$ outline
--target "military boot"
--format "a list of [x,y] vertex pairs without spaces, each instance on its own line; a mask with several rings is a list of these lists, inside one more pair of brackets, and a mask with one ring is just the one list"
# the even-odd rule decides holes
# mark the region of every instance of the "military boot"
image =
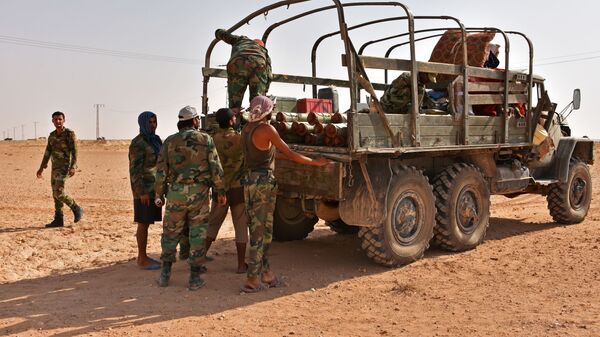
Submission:
[[201,267],[203,266],[191,266],[191,269],[189,281],[189,285],[188,289],[192,291],[197,290],[205,285],[205,281],[200,277],[200,274],[206,270]]
[[45,225],[46,228],[51,228],[62,227],[64,226],[63,213],[61,212],[55,212],[54,218],[53,221]]
[[75,203],[71,209],[73,213],[74,217],[74,222],[76,223],[80,221],[83,215],[84,210],[83,209],[83,208],[76,204]]
[[163,261],[160,276],[158,283],[160,287],[168,287],[171,274],[171,272],[172,262],[167,262]]

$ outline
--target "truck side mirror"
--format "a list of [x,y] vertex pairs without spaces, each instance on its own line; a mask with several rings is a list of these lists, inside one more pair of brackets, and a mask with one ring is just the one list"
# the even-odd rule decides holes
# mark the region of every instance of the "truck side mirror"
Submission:
[[580,108],[581,96],[580,89],[575,89],[573,93],[573,108],[574,110],[578,110]]

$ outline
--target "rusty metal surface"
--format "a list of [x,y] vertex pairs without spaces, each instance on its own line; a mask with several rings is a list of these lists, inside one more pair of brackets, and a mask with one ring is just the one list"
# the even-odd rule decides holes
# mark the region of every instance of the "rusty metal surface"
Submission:
[[385,218],[387,211],[387,194],[392,175],[389,162],[390,159],[369,157],[366,160],[365,166],[372,188],[373,197],[369,191],[368,184],[361,171],[360,165],[356,160],[352,164],[351,169],[346,175],[345,182],[343,188],[343,198],[339,204],[339,210],[341,218],[344,222],[350,225],[363,226],[372,226],[381,223]]
[[277,159],[275,165],[275,175],[279,189],[282,192],[313,198],[318,197],[333,200],[338,200],[342,198],[342,181],[344,173],[344,164],[336,162],[320,167],[298,164],[292,161]]

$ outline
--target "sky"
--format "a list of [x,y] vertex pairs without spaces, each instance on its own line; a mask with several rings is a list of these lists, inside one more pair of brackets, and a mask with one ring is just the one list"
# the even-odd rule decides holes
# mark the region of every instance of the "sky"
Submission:
[[[100,136],[110,139],[131,139],[138,133],[137,117],[142,111],[149,110],[157,113],[159,125],[157,132],[163,139],[175,132],[178,110],[187,104],[201,108],[202,86],[202,69],[207,48],[217,28],[229,28],[252,12],[276,1],[232,0],[210,1],[186,0],[0,0],[0,135],[17,139],[45,136],[52,130],[51,114],[58,109],[66,114],[66,126],[76,131],[79,139],[94,139],[96,135],[96,105],[100,105]],[[534,72],[545,78],[550,97],[560,110],[571,102],[573,89],[580,88],[582,99],[581,109],[572,113],[568,120],[574,135],[600,139],[600,115],[595,107],[600,73],[600,46],[595,42],[600,34],[596,16],[600,9],[599,2],[586,0],[563,2],[508,0],[494,3],[477,1],[412,0],[403,2],[416,16],[447,15],[458,18],[468,27],[490,27],[523,32],[532,40],[534,47]],[[283,26],[272,33],[267,44],[275,72],[310,76],[310,50],[317,37],[339,29],[334,10]],[[256,18],[236,32],[253,38],[261,36],[266,27],[304,9],[331,5],[330,0],[313,0],[308,3],[275,10]],[[318,53],[318,76],[345,79],[347,74],[340,62],[344,46],[338,37],[323,41]],[[347,8],[346,15],[349,26],[381,18],[403,16],[401,8],[384,7],[375,9]],[[406,23],[392,22],[373,28],[351,31],[350,36],[356,44],[406,31]],[[226,81],[213,78],[209,84],[209,110],[214,111],[226,105]],[[514,37],[510,42],[510,69],[521,69],[527,66],[528,54],[523,41]],[[311,97],[311,88],[286,84],[272,84],[270,93],[278,96]],[[231,47],[221,42],[216,47],[210,60],[213,67],[226,65]],[[427,61],[435,40],[417,44],[417,59]],[[364,55],[382,56],[391,43],[369,46]],[[416,21],[416,29],[426,29],[430,23]],[[369,74],[377,82],[383,81],[380,72]],[[340,88],[340,103],[344,104],[347,93]],[[405,52],[400,51],[391,57],[406,58]],[[497,38],[494,42],[505,46],[504,41]]]

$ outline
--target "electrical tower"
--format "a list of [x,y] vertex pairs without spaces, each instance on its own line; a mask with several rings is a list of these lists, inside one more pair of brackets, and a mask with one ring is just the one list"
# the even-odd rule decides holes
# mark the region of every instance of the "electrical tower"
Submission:
[[100,108],[104,107],[104,104],[94,104],[94,106],[96,109],[96,138],[97,140],[100,139],[100,129],[99,125],[100,117]]
[[37,139],[37,126],[38,122],[33,122],[34,126],[34,139],[38,140]]

